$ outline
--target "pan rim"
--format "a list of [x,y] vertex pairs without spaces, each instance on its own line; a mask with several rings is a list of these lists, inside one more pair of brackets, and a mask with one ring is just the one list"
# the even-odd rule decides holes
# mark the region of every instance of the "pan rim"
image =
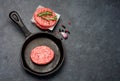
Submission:
[[[22,62],[21,63],[24,69],[29,72],[35,75],[40,76],[44,76],[49,75],[55,73],[58,69],[59,71],[59,69],[62,65],[65,59],[64,51],[62,41],[58,38],[52,34],[50,33],[36,33],[34,34],[30,34],[26,39],[22,46],[21,53],[21,60]],[[60,57],[60,59],[58,63],[55,68],[54,68],[50,71],[44,73],[38,72],[36,72],[25,66],[23,57],[24,57],[22,53],[24,49],[24,47],[27,41],[32,37],[38,34],[45,34],[53,36],[55,39],[59,40],[60,43],[62,47],[62,57]],[[33,40],[34,40],[34,39],[33,38]],[[28,42],[28,44],[29,44],[29,43]]]

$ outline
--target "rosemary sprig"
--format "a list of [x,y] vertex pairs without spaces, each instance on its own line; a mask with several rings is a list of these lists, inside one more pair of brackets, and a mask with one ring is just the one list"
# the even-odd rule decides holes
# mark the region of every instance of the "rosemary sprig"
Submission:
[[57,20],[57,16],[51,17],[53,18],[49,17],[45,17],[45,16],[50,15],[52,15],[52,12],[46,11],[47,12],[42,12],[38,14],[38,16],[48,21],[51,20]]
[[52,12],[46,11],[47,12],[42,12],[38,14],[39,17],[48,15],[52,15]]
[[57,16],[52,17],[54,18],[47,17],[43,17],[42,15],[41,19],[42,18],[49,21],[50,20],[57,20]]
[[57,16],[52,17],[54,18],[48,18],[50,17],[44,19],[49,20],[57,20]]

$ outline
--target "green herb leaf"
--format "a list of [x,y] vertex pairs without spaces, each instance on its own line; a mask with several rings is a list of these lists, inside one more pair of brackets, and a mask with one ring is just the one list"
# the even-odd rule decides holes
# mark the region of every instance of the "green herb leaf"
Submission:
[[57,20],[57,16],[52,17],[54,18],[46,17],[43,16],[52,15],[52,12],[46,11],[47,12],[42,12],[38,14],[38,16],[44,19],[49,21],[50,20]]
[[50,20],[57,20],[57,16],[52,17],[54,18],[45,18],[43,19]]
[[39,16],[42,17],[40,16],[52,15],[52,12],[46,11],[47,12],[42,12],[37,15]]

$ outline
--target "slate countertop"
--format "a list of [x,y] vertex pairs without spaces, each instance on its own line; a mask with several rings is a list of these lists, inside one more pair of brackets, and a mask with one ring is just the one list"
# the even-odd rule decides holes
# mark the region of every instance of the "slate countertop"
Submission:
[[[27,0],[1,0],[0,3],[0,81],[120,81],[120,1],[118,0]],[[62,40],[64,46],[65,52],[65,61],[62,67],[59,71],[54,74],[55,75],[44,77],[37,77],[25,72],[20,63],[20,53],[23,42],[24,44],[25,38],[21,31],[9,18],[9,12],[14,10],[18,12],[22,18],[23,21],[29,30],[33,33],[38,32],[42,32],[35,25],[31,24],[30,20],[32,16],[33,13],[38,5],[42,5],[46,7],[48,7],[60,14],[64,24],[66,25],[68,30],[70,30],[70,34],[68,39],[66,40]],[[54,32],[58,30],[60,26],[61,20],[56,27],[54,31]],[[71,24],[70,25],[67,23],[71,22]]]

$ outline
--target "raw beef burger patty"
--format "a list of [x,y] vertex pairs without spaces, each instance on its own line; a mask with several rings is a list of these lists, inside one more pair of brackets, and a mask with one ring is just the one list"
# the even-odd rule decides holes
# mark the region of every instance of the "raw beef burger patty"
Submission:
[[[52,17],[52,19],[56,16],[55,12],[48,8],[38,8],[34,13],[34,18],[36,22],[36,25],[42,29],[47,29],[55,25],[57,21],[58,20],[46,20],[47,18],[51,19]],[[48,14],[47,13],[47,12],[52,13],[52,15],[45,15],[44,17],[44,15],[40,17],[40,16],[37,15],[41,13],[41,14],[44,13]]]
[[54,52],[50,47],[46,46],[38,46],[34,48],[31,52],[30,57],[32,61],[33,62],[40,65],[44,65],[49,63],[53,60],[54,56]]

